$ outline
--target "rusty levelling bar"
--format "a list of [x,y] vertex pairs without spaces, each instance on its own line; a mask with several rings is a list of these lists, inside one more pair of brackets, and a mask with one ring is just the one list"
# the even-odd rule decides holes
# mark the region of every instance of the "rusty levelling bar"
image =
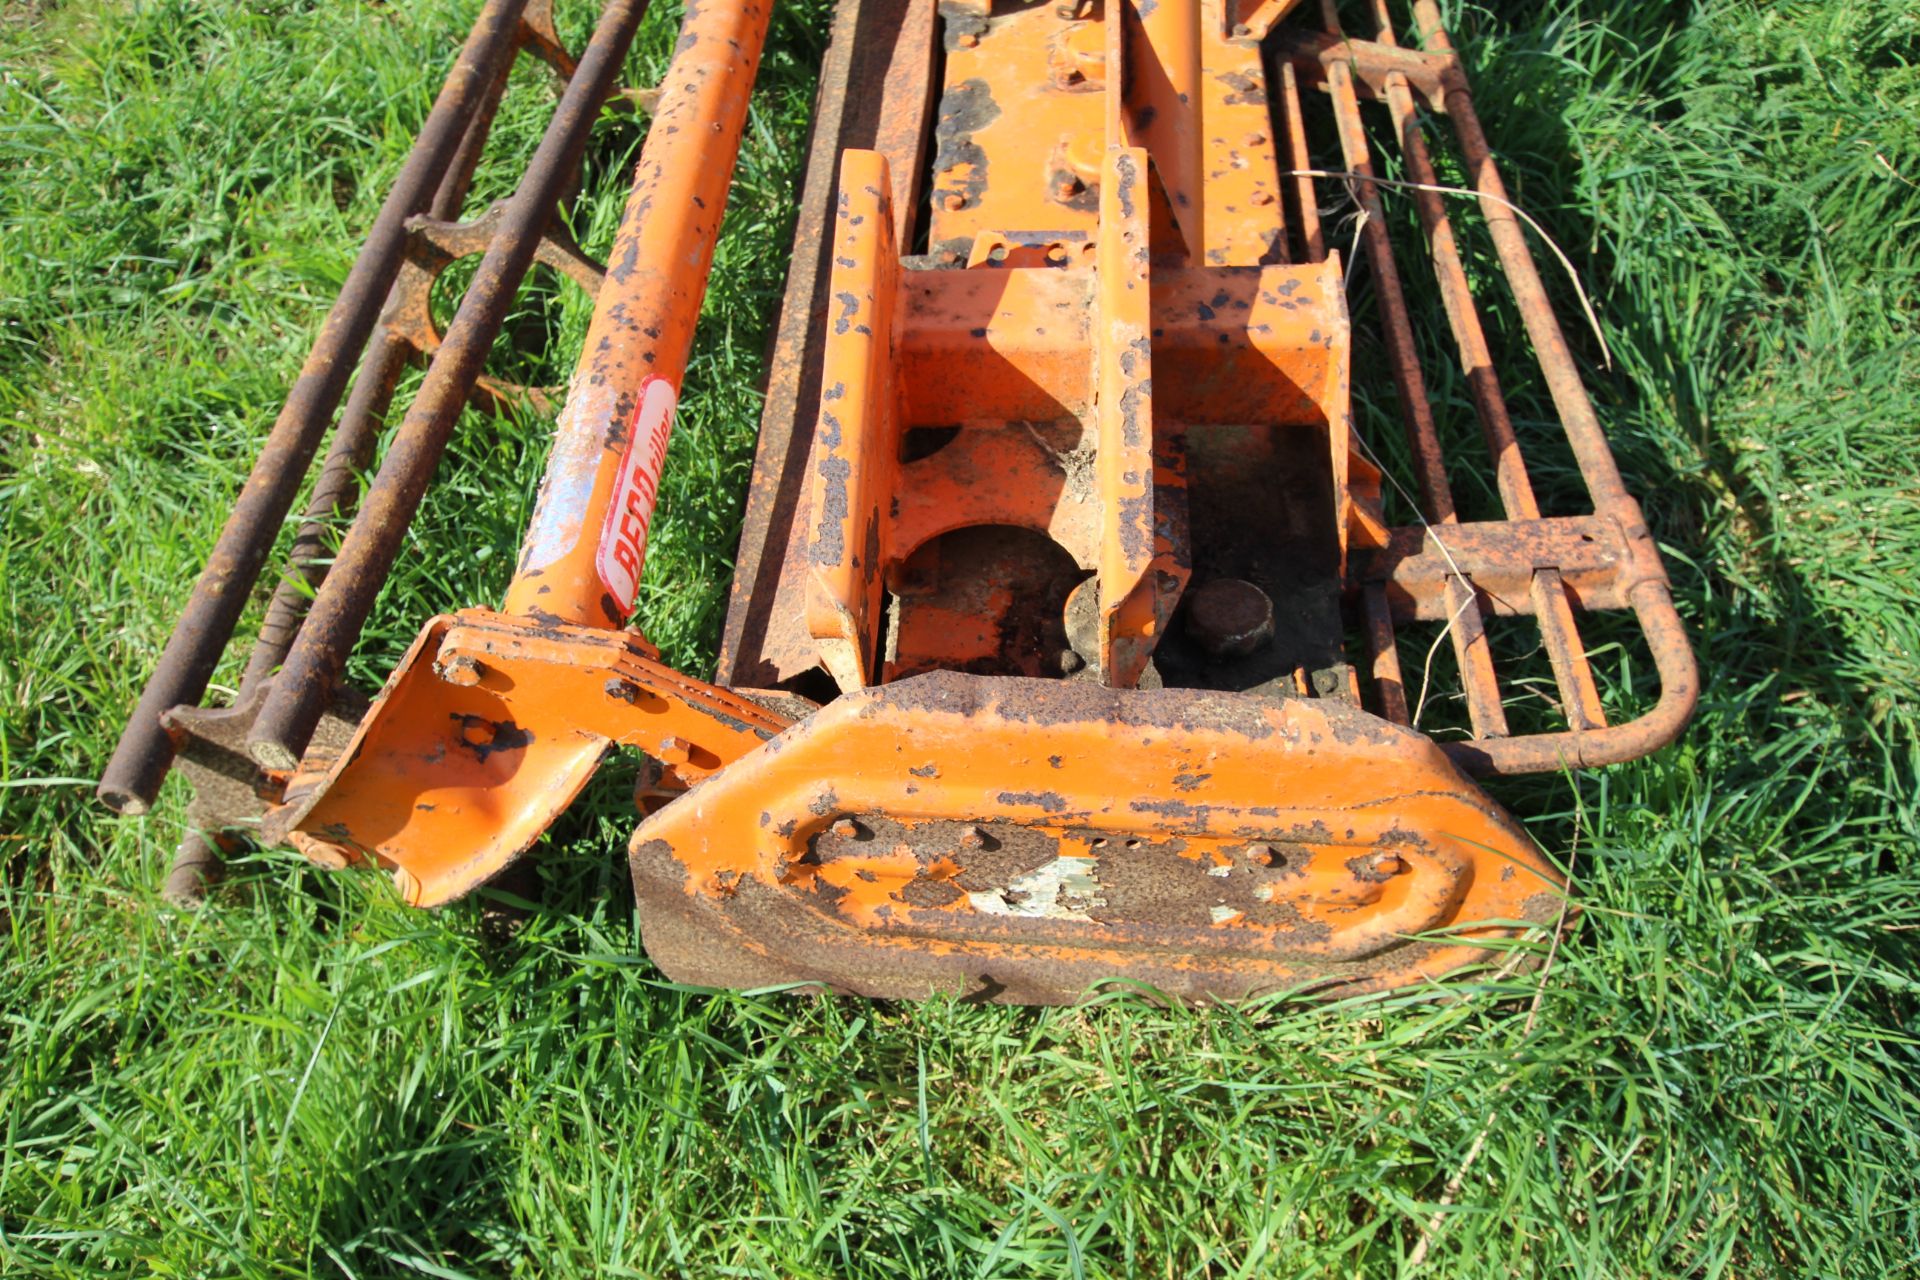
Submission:
[[[549,0],[484,8],[254,470],[246,490],[104,777],[99,794],[115,808],[143,807],[176,754],[196,793],[163,893],[179,905],[194,905],[221,874],[222,856],[258,825],[265,804],[279,801],[285,775],[253,766],[243,749],[272,687],[274,673],[302,632],[313,592],[324,584],[331,558],[326,538],[330,523],[353,512],[358,486],[401,373],[408,362],[424,359],[438,371],[449,404],[468,398],[493,409],[543,395],[539,389],[507,386],[484,374],[477,359],[439,359],[443,338],[430,317],[429,298],[441,273],[456,260],[524,242],[536,257],[592,293],[601,274],[552,218],[553,193],[572,182],[579,153],[645,4],[611,5],[581,66],[558,39]],[[340,389],[326,382],[364,345],[363,359],[292,547],[290,570],[271,598],[231,707],[208,711],[177,701],[182,670],[212,669],[231,631],[202,626],[202,604],[238,612],[274,540],[275,524],[249,516],[251,497],[269,483],[288,497],[299,484]],[[515,199],[470,222],[457,222],[516,54],[523,51],[547,64],[571,91]],[[466,321],[496,325],[514,296],[496,273],[481,272],[466,291]],[[326,741],[336,744],[365,697],[342,691],[323,715]],[[425,212],[412,211],[413,193],[422,181],[438,181]],[[302,434],[297,461],[278,445],[290,426]],[[370,303],[381,281],[392,281],[376,325]],[[144,772],[154,779],[145,796],[126,780]],[[449,156],[445,132],[460,129]],[[336,641],[342,651],[355,639],[348,633]]]
[[[716,684],[675,672],[631,629],[656,494],[768,17],[765,1],[707,2],[689,12],[615,241],[532,522],[503,605],[431,619],[369,709],[332,687],[362,612],[341,604],[376,588],[389,562],[349,538],[281,672],[228,712],[174,712],[205,743],[255,752],[265,834],[329,865],[376,862],[421,906],[458,898],[527,852],[615,746],[644,753],[630,857],[646,950],[677,981],[746,987],[799,981],[867,995],[1059,1002],[1115,976],[1191,999],[1381,989],[1458,972],[1558,918],[1564,886],[1544,856],[1469,776],[1582,766],[1643,755],[1674,737],[1693,706],[1695,671],[1649,534],[1613,463],[1486,147],[1462,73],[1428,0],[1413,5],[1419,49],[1402,47],[1379,0],[1370,40],[1288,0],[1125,0],[1040,6],[970,0],[840,0],[830,49]],[[1593,506],[1550,515],[1534,486],[1458,241],[1462,205],[1417,192],[1425,266],[1397,258],[1365,111],[1383,111],[1413,182],[1436,186],[1428,117],[1449,122]],[[1448,416],[1429,399],[1405,273],[1433,270],[1501,507],[1488,519],[1463,500]],[[1389,525],[1380,470],[1350,412],[1350,325],[1375,326],[1404,426],[1421,523]],[[1596,610],[1631,610],[1660,671],[1662,695],[1648,715],[1614,722],[1578,620]],[[1417,730],[1398,654],[1402,628],[1444,625],[1470,734],[1441,744]],[[1532,618],[1564,728],[1521,731],[1492,619]],[[1378,315],[1352,319],[1328,216],[1354,201]],[[388,457],[401,500],[384,522],[404,528],[445,435],[443,424]]]
[[489,0],[453,67],[285,403],[98,786],[99,797],[118,812],[138,815],[149,809],[174,755],[174,745],[160,724],[161,714],[176,706],[198,702],[229,639],[282,521],[287,515],[352,369],[352,357],[365,345],[401,265],[407,218],[424,210],[461,143],[465,129],[522,40],[521,18],[527,0]]

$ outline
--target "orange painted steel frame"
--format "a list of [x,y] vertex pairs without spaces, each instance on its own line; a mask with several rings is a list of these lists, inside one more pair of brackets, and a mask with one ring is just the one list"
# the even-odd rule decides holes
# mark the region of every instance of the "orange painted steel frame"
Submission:
[[[1288,0],[1133,0],[994,8],[980,1],[843,0],[822,78],[820,116],[722,660],[723,688],[673,672],[624,621],[766,21],[765,0],[690,12],[612,254],[527,542],[504,606],[431,621],[341,753],[305,761],[267,825],[323,861],[376,860],[422,905],[463,894],[528,849],[616,745],[648,756],[631,859],[646,948],[674,979],[720,986],[809,982],[865,994],[1062,1002],[1113,976],[1192,999],[1400,986],[1478,962],[1560,912],[1561,880],[1520,828],[1464,776],[1621,759],[1671,739],[1692,706],[1693,670],[1650,538],[1614,467],[1499,187],[1458,68],[1427,0],[1414,5],[1426,53],[1399,49],[1382,8],[1373,42],[1287,23]],[[1509,518],[1464,524],[1453,504],[1358,112],[1362,97],[1385,101],[1419,180],[1430,173],[1418,108],[1454,121],[1504,264],[1596,505],[1593,517],[1547,518],[1532,495],[1443,205],[1419,208]],[[1302,88],[1325,92],[1354,192],[1428,524],[1388,528],[1378,472],[1353,432],[1343,265],[1321,231]],[[1651,717],[1608,727],[1573,616],[1598,607],[1636,611],[1666,686]],[[1396,624],[1447,619],[1476,736],[1443,748],[1410,727],[1395,651]],[[1483,618],[1503,611],[1537,618],[1569,718],[1561,733],[1509,737]],[[1363,630],[1374,712],[1345,650],[1349,622]]]

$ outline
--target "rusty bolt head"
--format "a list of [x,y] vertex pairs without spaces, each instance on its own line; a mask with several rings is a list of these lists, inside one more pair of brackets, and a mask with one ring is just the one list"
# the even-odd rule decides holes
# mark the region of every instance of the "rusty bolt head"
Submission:
[[446,682],[462,687],[471,687],[479,684],[484,673],[483,665],[470,656],[456,655],[439,661],[435,665],[436,672]]
[[1245,852],[1249,860],[1258,866],[1277,867],[1284,865],[1284,856],[1271,844],[1259,842],[1247,845]]
[[1233,36],[1245,38],[1251,34],[1251,27],[1243,23],[1236,23],[1232,29]]
[[968,31],[964,31],[956,34],[956,44],[962,48],[972,48],[978,45],[979,39],[978,34]]
[[848,840],[857,838],[861,832],[860,825],[850,818],[843,817],[834,821],[829,828],[830,834],[839,839]]
[[620,678],[611,678],[604,684],[604,692],[610,698],[631,704],[637,701],[639,690],[637,686],[631,682]]
[[1085,183],[1078,177],[1074,175],[1067,175],[1060,178],[1055,185],[1053,193],[1056,199],[1062,201],[1067,201],[1081,194],[1085,189]]
[[1379,874],[1392,876],[1399,874],[1406,869],[1405,859],[1393,854],[1383,854],[1376,857],[1371,864],[1374,871]]
[[1266,190],[1258,190],[1251,196],[1251,203],[1257,206],[1265,206],[1274,203],[1275,197],[1273,192]]
[[958,211],[966,207],[967,201],[965,196],[961,193],[953,192],[945,195],[942,201],[942,207],[948,211]]
[[969,825],[964,827],[960,835],[960,843],[967,848],[976,849],[986,848],[990,836],[978,825]]
[[685,764],[691,759],[692,745],[684,739],[676,736],[669,736],[662,739],[657,749],[653,754],[659,759],[668,764]]
[[1240,579],[1220,578],[1205,583],[1190,593],[1187,600],[1185,625],[1188,634],[1204,651],[1217,658],[1243,658],[1255,653],[1271,641],[1274,631],[1274,612],[1271,600],[1258,586]]

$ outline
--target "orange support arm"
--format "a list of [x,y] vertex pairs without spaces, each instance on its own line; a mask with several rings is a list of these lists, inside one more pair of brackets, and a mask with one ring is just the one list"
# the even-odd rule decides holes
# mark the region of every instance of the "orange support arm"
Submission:
[[671,423],[705,289],[770,14],[771,0],[740,0],[690,8],[678,51],[663,81],[659,110],[649,130],[565,408],[515,577],[505,596],[504,612],[552,621],[609,627],[621,627],[633,611]]

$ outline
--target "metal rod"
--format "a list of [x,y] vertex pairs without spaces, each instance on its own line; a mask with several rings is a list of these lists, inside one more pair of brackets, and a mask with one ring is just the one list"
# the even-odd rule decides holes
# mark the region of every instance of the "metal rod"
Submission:
[[[1509,520],[1538,520],[1540,510],[1508,409],[1478,310],[1431,159],[1410,84],[1403,73],[1391,70],[1385,77],[1386,98],[1414,187],[1413,198],[1427,238],[1433,268],[1495,473],[1504,511]],[[1556,569],[1539,571],[1531,591],[1566,719],[1574,729],[1603,728],[1605,717],[1566,590]],[[1385,4],[1375,3],[1376,40],[1392,48],[1397,44]]]
[[594,121],[618,74],[647,0],[614,0],[605,10],[520,185],[506,207],[498,236],[492,242],[343,544],[248,738],[249,753],[265,768],[291,769],[298,761],[333,692],[347,656],[389,571],[449,436],[503,322],[507,305],[535,257],[540,235],[553,216],[557,198],[579,162]]
[[1303,108],[1295,72],[1291,62],[1280,63],[1282,113],[1284,117],[1288,162],[1296,174],[1292,187],[1304,262],[1321,263],[1326,257],[1314,179],[1307,174],[1314,168],[1305,129]]
[[[413,342],[382,325],[370,343],[325,456],[289,556],[290,573],[282,578],[269,605],[240,682],[236,703],[242,701],[281,665],[329,568],[326,543],[331,524],[354,508],[360,476],[368,467],[397,383],[408,362],[418,354]],[[461,145],[427,211],[428,217],[444,221],[459,217],[507,83],[510,63],[504,65],[469,123]],[[383,310],[394,306],[402,286],[396,283]]]
[[[412,344],[382,324],[369,345],[307,505],[289,557],[289,574],[283,575],[268,606],[233,701],[241,705],[279,665],[305,617],[312,595],[326,574],[325,537],[331,522],[353,508],[360,474],[369,465],[377,436],[401,373],[416,352]],[[189,829],[178,842],[161,896],[179,908],[195,908],[224,876],[225,859],[239,843],[230,834]],[[457,218],[467,196],[513,63],[504,62],[490,89],[469,120],[459,148],[442,179],[427,213],[431,218]],[[402,286],[397,282],[387,297],[390,309]]]
[[281,525],[292,506],[351,371],[351,357],[365,345],[402,260],[406,219],[425,207],[462,138],[468,118],[517,46],[523,0],[489,0],[446,80],[249,475],[234,508],[96,789],[100,799],[119,813],[137,815],[149,810],[175,754],[159,716],[176,705],[197,703],[221,657]]
[[[631,610],[645,555],[645,535],[670,429],[672,403],[685,372],[770,15],[770,0],[709,0],[689,11],[638,165],[579,362],[560,418],[539,499],[504,606],[505,612],[598,627],[621,627]],[[622,497],[617,573],[601,563],[602,534],[617,491]],[[656,414],[663,395],[668,411],[638,441],[633,438],[644,383]]]
[[[1370,181],[1371,159],[1360,116],[1358,99],[1349,68],[1337,62],[1326,69],[1347,170],[1363,176],[1354,181],[1364,214],[1363,238],[1374,274],[1396,390],[1430,524],[1443,527],[1458,520],[1398,270],[1392,254],[1384,210],[1376,186]],[[1454,574],[1448,579],[1449,633],[1476,738],[1503,737],[1508,731],[1480,605],[1471,584]]]

